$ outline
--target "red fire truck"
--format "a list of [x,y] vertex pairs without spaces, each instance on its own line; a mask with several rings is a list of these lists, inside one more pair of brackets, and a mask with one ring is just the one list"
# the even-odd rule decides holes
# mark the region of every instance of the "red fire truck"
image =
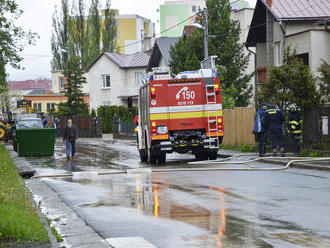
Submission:
[[170,69],[165,67],[153,68],[153,72],[148,75],[149,77],[139,89],[139,117],[137,131],[137,144],[141,161],[145,162],[149,161],[153,164],[158,163],[165,163],[166,159],[166,153],[178,152],[179,153],[186,153],[191,151],[197,159],[216,159],[218,150],[223,138],[223,120],[219,76],[214,66],[210,68],[189,72],[183,72],[176,75],[171,75]]

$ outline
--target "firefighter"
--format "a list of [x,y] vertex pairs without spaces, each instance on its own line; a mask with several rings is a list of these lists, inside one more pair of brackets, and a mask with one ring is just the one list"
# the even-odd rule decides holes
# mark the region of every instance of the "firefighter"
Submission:
[[285,121],[285,118],[282,112],[282,111],[275,106],[271,106],[266,112],[264,123],[264,127],[269,133],[269,134],[271,141],[271,145],[273,153],[273,156],[277,157],[277,145],[279,145],[280,150],[282,158],[283,157],[285,157],[284,141],[283,136],[283,125]]
[[301,120],[299,112],[293,109],[291,109],[289,113],[288,119],[287,130],[288,128],[288,133],[290,133],[293,141],[295,145],[295,155],[299,155],[300,153],[300,147],[302,131],[302,120]]
[[253,132],[256,136],[257,140],[259,144],[259,156],[261,157],[265,157],[266,155],[266,140],[267,133],[264,127],[264,121],[266,113],[266,111],[268,107],[267,103],[263,102],[262,104],[261,102],[260,108],[256,110],[256,114],[255,119],[254,128]]

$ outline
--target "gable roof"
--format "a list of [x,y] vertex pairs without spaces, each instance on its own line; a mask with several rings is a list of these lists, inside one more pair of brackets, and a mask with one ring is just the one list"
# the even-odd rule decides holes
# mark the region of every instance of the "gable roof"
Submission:
[[163,57],[167,65],[169,65],[171,59],[170,54],[170,49],[171,45],[175,45],[179,40],[181,38],[177,37],[160,37],[155,40],[155,43],[151,53],[150,58],[147,69],[147,71],[151,71],[151,68],[154,67],[160,63],[158,62],[162,59],[160,58]]
[[9,91],[10,90],[26,90],[43,89],[51,89],[52,87],[52,81],[50,80],[26,80],[24,81],[8,81],[7,83]]
[[265,42],[266,36],[266,13],[268,9],[276,19],[287,22],[292,21],[315,21],[330,17],[330,0],[263,0],[257,0],[256,6],[254,12],[246,42],[246,46],[250,47],[259,42]]
[[149,59],[149,56],[147,52],[139,52],[132,54],[122,54],[111,52],[102,52],[91,64],[87,69],[88,72],[92,66],[104,55],[116,64],[121,68],[123,69],[136,68],[142,68],[147,67]]
[[265,6],[271,11],[275,18],[279,20],[290,19],[320,19],[325,18],[330,16],[330,1],[328,0],[270,0],[258,0],[262,1]]

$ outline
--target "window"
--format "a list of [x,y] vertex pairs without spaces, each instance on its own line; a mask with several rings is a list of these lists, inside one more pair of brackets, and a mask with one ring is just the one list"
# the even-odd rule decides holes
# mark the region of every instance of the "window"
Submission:
[[47,103],[47,111],[49,112],[51,109],[55,109],[56,104],[54,103]]
[[322,135],[329,135],[329,127],[328,116],[321,116],[322,124]]
[[282,63],[281,48],[281,42],[275,42],[275,66],[280,66]]
[[309,66],[309,53],[304,53],[302,54],[298,54],[297,57],[301,59],[302,59],[303,63],[307,66]]
[[105,89],[109,89],[111,86],[110,79],[110,75],[108,74],[103,74],[102,77],[102,88]]
[[193,5],[192,8],[192,12],[195,13],[196,13],[196,5]]
[[43,111],[42,110],[42,104],[40,103],[34,103],[33,106],[33,108],[37,110],[39,112]]
[[135,83],[136,87],[140,87],[138,86],[142,85],[143,75],[143,73],[141,72],[135,72]]
[[59,87],[60,89],[64,89],[65,87],[65,78],[64,77],[60,77],[59,80]]

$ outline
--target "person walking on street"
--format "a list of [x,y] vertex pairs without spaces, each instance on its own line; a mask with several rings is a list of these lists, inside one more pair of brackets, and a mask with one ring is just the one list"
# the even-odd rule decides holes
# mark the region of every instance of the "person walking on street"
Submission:
[[77,130],[76,126],[72,124],[72,120],[70,119],[68,119],[67,126],[64,131],[63,140],[63,142],[66,141],[66,150],[67,160],[70,160],[70,155],[72,155],[71,159],[74,159],[75,154],[76,150],[76,143],[75,143],[78,136]]
[[43,125],[44,128],[48,127],[47,126],[48,121],[47,120],[45,116],[46,115],[42,115],[42,118],[41,118]]
[[259,144],[259,156],[261,157],[265,157],[266,155],[266,143],[267,131],[264,127],[264,123],[266,112],[266,111],[268,107],[267,103],[263,102],[260,107],[260,108],[257,109],[256,112],[255,120],[253,133],[256,135],[257,140]]
[[299,112],[293,109],[291,109],[289,113],[288,120],[288,126],[287,124],[288,133],[290,133],[293,141],[295,145],[295,155],[299,155],[300,153],[300,147],[302,131],[302,120],[301,120]]
[[264,127],[267,131],[268,130],[271,141],[271,145],[273,152],[273,156],[277,157],[277,145],[279,145],[282,157],[285,157],[285,152],[283,134],[283,125],[285,121],[285,117],[283,113],[275,106],[271,106],[266,112],[264,123]]
[[59,135],[59,123],[60,125],[59,120],[56,116],[55,118],[54,123],[55,124],[56,132],[56,137],[60,136]]

